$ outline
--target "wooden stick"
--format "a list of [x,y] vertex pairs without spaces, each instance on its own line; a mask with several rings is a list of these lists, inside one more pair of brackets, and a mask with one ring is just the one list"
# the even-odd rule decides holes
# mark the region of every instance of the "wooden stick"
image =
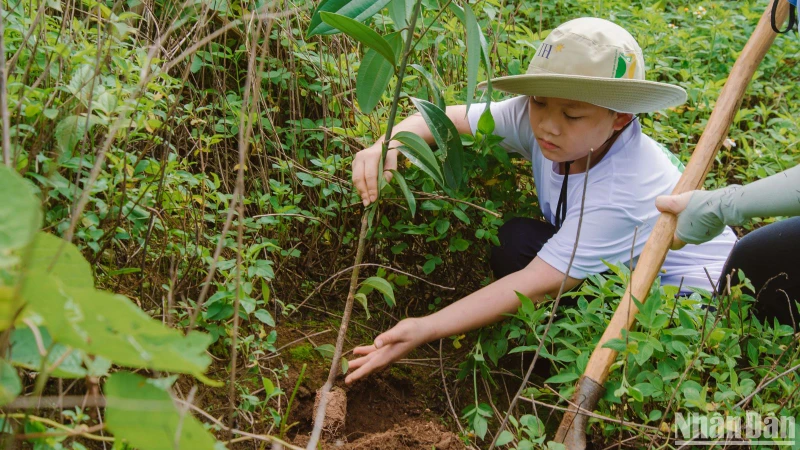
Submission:
[[[624,296],[590,358],[586,370],[578,383],[572,403],[581,405],[583,409],[593,410],[600,396],[596,391],[602,387],[607,378],[610,367],[616,359],[617,351],[602,346],[612,339],[621,337],[622,331],[630,329],[638,310],[631,297],[644,302],[651,286],[663,263],[675,232],[677,216],[662,212],[641,254]],[[771,6],[766,8],[755,30],[734,65],[692,156],[673,193],[678,194],[700,188],[713,162],[715,156],[727,134],[750,80],[776,36],[770,25]],[[579,420],[574,407],[563,416],[555,440],[565,443],[568,449],[585,449],[585,416]],[[788,14],[788,0],[772,0],[779,2],[775,18],[780,27]]]

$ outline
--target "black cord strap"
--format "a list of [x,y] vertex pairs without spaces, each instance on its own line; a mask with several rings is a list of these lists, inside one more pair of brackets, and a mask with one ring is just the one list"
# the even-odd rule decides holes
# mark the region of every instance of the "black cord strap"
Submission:
[[797,7],[790,3],[789,6],[788,24],[786,28],[782,31],[778,29],[776,21],[776,16],[778,4],[781,0],[775,0],[772,4],[771,14],[770,19],[772,28],[775,33],[782,34],[786,33],[794,29],[797,24]]
[[567,209],[566,200],[567,202],[568,184],[568,179],[571,163],[574,161],[567,161],[565,164],[565,173],[557,205],[555,219],[555,225],[556,231],[558,231],[566,218]]

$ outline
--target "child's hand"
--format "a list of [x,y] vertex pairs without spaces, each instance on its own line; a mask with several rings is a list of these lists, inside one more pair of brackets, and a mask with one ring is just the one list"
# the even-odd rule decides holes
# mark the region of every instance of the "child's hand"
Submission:
[[[657,196],[656,201],[656,206],[659,211],[671,213],[677,215],[684,211],[691,198],[694,191],[690,191],[679,195]],[[673,237],[673,240],[670,248],[673,250],[677,250],[682,248],[687,244],[679,238],[676,231]]]
[[[378,199],[378,167],[382,151],[380,141],[370,147],[357,153],[352,164],[352,172],[353,182],[363,201],[364,207]],[[383,173],[387,182],[391,181],[392,177],[390,170],[397,170],[397,150],[389,150],[384,161]]]
[[357,380],[383,368],[400,359],[416,347],[428,341],[430,333],[426,331],[426,323],[424,318],[410,318],[402,321],[386,332],[376,338],[373,345],[357,347],[353,351],[353,355],[365,355],[349,362],[349,368],[354,371],[346,377],[345,382],[349,384]]

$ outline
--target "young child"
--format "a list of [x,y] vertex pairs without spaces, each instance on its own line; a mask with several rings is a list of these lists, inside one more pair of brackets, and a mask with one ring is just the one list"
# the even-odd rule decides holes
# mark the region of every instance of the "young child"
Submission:
[[[654,111],[683,103],[687,96],[681,87],[645,80],[643,54],[635,39],[624,29],[608,21],[595,18],[581,18],[564,23],[552,31],[537,50],[525,75],[503,77],[492,80],[493,89],[522,95],[491,105],[496,135],[503,137],[502,146],[531,160],[540,209],[549,223],[528,219],[513,219],[500,228],[501,246],[492,250],[491,262],[497,281],[427,317],[406,319],[376,338],[373,345],[355,348],[354,355],[363,355],[349,363],[352,371],[345,380],[348,384],[397,360],[421,344],[491,324],[516,311],[520,305],[516,292],[524,294],[536,302],[555,295],[566,275],[578,231],[584,180],[588,173],[588,183],[577,251],[567,277],[566,289],[574,288],[587,276],[608,270],[603,261],[615,264],[628,264],[632,252],[638,258],[659,215],[654,203],[657,196],[671,193],[681,174],[673,156],[642,132],[635,114]],[[661,283],[711,289],[704,267],[716,280],[736,239],[728,228],[721,235],[703,244],[668,253],[663,267]],[[377,180],[381,141],[357,154],[353,163],[353,181],[366,206],[377,198]],[[446,111],[460,133],[474,133],[486,105],[475,105],[468,110],[463,106],[450,106]],[[423,119],[415,114],[394,127],[395,131],[412,131],[431,143],[433,139]],[[388,152],[384,171],[397,167],[397,150]],[[586,165],[591,150],[591,168]]]

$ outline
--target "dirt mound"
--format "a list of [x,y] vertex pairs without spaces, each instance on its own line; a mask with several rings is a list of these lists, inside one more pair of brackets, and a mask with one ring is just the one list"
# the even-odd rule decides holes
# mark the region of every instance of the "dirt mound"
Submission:
[[[467,448],[458,439],[455,434],[432,422],[419,419],[410,419],[401,424],[397,424],[389,430],[384,432],[369,434],[352,442],[344,442],[340,440],[334,443],[323,443],[322,450],[342,449],[351,450],[432,450],[459,450]],[[295,445],[303,446],[307,444],[309,437],[301,435],[294,440]]]
[[431,422],[413,419],[402,425],[395,425],[391,430],[366,436],[344,447],[353,450],[383,450],[406,449],[419,449],[454,450],[466,448],[452,432],[447,431]]

